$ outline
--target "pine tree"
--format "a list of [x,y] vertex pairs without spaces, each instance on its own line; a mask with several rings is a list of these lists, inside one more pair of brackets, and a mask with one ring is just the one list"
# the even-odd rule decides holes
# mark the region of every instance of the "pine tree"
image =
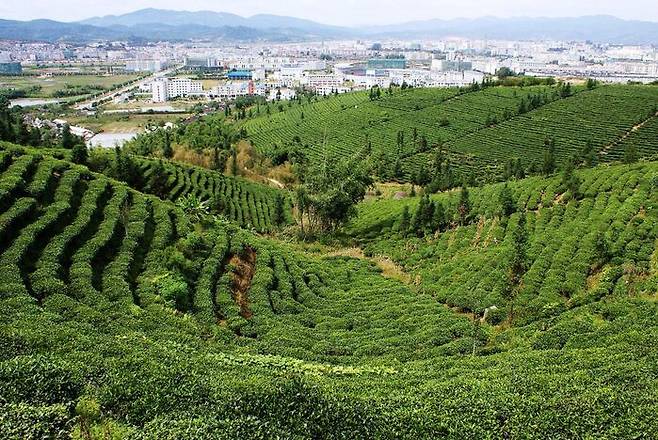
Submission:
[[163,153],[163,157],[167,159],[171,159],[173,157],[174,153],[171,143],[169,131],[165,129],[164,136]]
[[420,237],[424,235],[424,230],[423,225],[425,224],[425,220],[424,216],[426,211],[426,205],[428,202],[428,196],[424,195],[420,200],[414,216],[412,222],[411,229],[416,235]]
[[568,191],[573,199],[577,199],[579,196],[579,189],[581,182],[579,177],[574,174],[574,163],[573,159],[567,160],[567,162],[564,170],[562,174],[562,186],[565,192]]
[[523,276],[526,270],[527,260],[527,245],[528,237],[526,227],[526,214],[521,212],[516,230],[514,231],[513,238],[513,255],[510,270],[510,280],[513,286],[518,286],[521,282]]
[[402,214],[401,219],[398,230],[400,234],[404,237],[406,237],[409,231],[410,225],[410,218],[409,207],[405,204]]
[[445,229],[446,223],[446,215],[445,210],[443,204],[438,200],[435,204],[434,212],[432,220],[432,230],[436,232],[437,231],[441,231]]
[[462,185],[460,195],[460,199],[458,207],[458,212],[461,226],[466,225],[470,214],[470,200],[468,188],[464,185]]
[[88,156],[88,149],[86,145],[81,142],[77,142],[73,147],[71,151],[71,161],[77,164],[81,164],[83,165],[87,164]]
[[513,234],[513,254],[509,272],[509,284],[506,290],[505,295],[509,303],[509,320],[513,323],[514,317],[514,302],[524,275],[527,269],[527,258],[528,236],[526,228],[526,214],[521,212],[518,222],[517,227]]
[[556,167],[555,152],[555,143],[553,139],[546,139],[544,145],[545,149],[542,170],[545,175],[549,175],[553,173]]
[[591,141],[587,141],[581,152],[581,157],[583,164],[587,167],[592,167],[596,165],[597,160],[597,156]]
[[432,222],[434,214],[435,207],[434,203],[430,200],[428,195],[423,196],[428,198],[427,199],[424,210],[423,217],[423,225],[422,225],[424,229],[426,234],[432,232]]
[[523,165],[520,158],[516,158],[513,165],[514,175],[516,179],[523,179],[526,175]]
[[513,199],[512,192],[506,182],[501,189],[499,196],[500,212],[501,216],[508,217],[516,211],[516,205]]
[[72,133],[71,132],[69,124],[65,124],[62,130],[61,137],[61,147],[66,149],[70,149],[76,144],[75,139]]
[[275,200],[274,221],[275,225],[280,226],[285,223],[285,200],[282,194],[278,193]]

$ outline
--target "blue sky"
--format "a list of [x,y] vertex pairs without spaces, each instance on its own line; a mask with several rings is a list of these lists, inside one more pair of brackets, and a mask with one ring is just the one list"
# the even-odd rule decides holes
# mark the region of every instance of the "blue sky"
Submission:
[[658,6],[656,0],[553,0],[545,2],[521,0],[326,0],[187,0],[183,2],[176,0],[17,0],[0,2],[0,19],[20,19],[47,18],[65,21],[72,21],[99,15],[124,13],[147,7],[182,10],[208,10],[230,12],[245,16],[263,13],[301,17],[336,25],[388,24],[421,19],[438,18],[474,17],[489,15],[504,17],[515,16],[573,16],[603,14],[614,15],[622,18],[658,21]]

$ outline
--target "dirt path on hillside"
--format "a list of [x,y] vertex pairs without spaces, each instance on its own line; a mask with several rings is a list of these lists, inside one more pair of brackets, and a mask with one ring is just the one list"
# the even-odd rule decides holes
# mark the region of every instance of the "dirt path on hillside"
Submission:
[[387,278],[396,280],[408,285],[415,284],[411,275],[405,272],[403,268],[388,257],[382,256],[372,257],[368,257],[364,254],[362,249],[357,247],[348,248],[338,249],[327,254],[329,256],[341,256],[370,261],[382,270],[382,276]]
[[[377,265],[382,271],[382,276],[401,282],[413,289],[421,285],[422,281],[418,274],[415,278],[412,274],[405,272],[403,268],[386,256],[368,257],[364,254],[362,249],[357,247],[337,249],[326,254],[328,256],[341,256],[370,261]],[[478,325],[487,325],[483,316],[478,316],[474,313],[439,301],[440,304],[454,314],[467,319],[474,324],[477,320]],[[429,294],[434,300],[438,301],[434,293]],[[498,327],[502,328],[502,324]]]
[[601,150],[599,154],[607,155],[610,150],[621,143],[629,137],[634,133],[641,129],[654,118],[658,117],[658,112],[642,122],[634,126],[622,136],[616,140],[605,146]]

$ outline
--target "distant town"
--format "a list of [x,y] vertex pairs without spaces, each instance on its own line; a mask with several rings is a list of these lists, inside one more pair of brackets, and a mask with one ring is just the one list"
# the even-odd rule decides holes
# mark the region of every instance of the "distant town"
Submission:
[[271,102],[290,101],[303,95],[328,96],[356,91],[403,87],[424,88],[465,87],[491,79],[512,76],[553,77],[556,81],[575,82],[593,79],[603,83],[650,83],[658,81],[658,50],[652,45],[621,45],[560,41],[511,41],[456,38],[422,41],[386,40],[354,40],[284,43],[167,42],[137,44],[124,41],[84,43],[0,41],[0,95],[10,99],[11,104],[34,109],[25,116],[32,126],[61,129],[65,125],[70,125],[72,132],[84,138],[90,146],[110,147],[121,144],[158,125],[179,123],[200,114],[224,109],[227,103],[245,97]]
[[[466,86],[503,70],[530,76],[550,76],[565,80],[591,78],[604,82],[624,83],[631,82],[649,83],[658,80],[658,50],[652,46],[605,45],[582,42],[542,41],[537,42],[472,40],[456,38],[436,41],[411,42],[403,41],[338,41],[313,43],[222,45],[183,43],[162,43],[135,47],[125,42],[98,43],[80,46],[65,44],[31,43],[16,41],[0,41],[0,75],[24,75],[27,68],[67,65],[67,73],[82,72],[88,66],[99,65],[104,66],[100,71],[108,75],[125,74],[154,74],[149,81],[141,82],[132,93],[159,103],[182,98],[220,100],[252,95],[262,96],[272,101],[293,99],[300,88],[324,95],[405,84],[411,87],[443,87]],[[131,93],[117,96],[117,101],[130,99]],[[169,70],[163,77],[156,74]]]

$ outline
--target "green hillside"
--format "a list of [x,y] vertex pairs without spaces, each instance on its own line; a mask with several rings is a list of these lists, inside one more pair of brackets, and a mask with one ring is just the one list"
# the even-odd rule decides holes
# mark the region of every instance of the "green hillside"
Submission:
[[418,279],[423,291],[430,293],[441,302],[464,311],[482,313],[491,305],[505,310],[510,301],[508,273],[514,252],[514,239],[520,216],[524,216],[528,235],[527,265],[518,294],[519,309],[516,313],[523,322],[549,317],[612,294],[632,294],[655,289],[654,270],[658,226],[654,203],[658,194],[658,167],[654,162],[629,166],[600,167],[578,173],[577,197],[567,192],[561,178],[534,178],[507,183],[514,208],[508,217],[500,213],[503,183],[474,189],[470,192],[470,225],[454,228],[458,218],[459,191],[434,196],[433,200],[446,213],[441,230],[429,228],[422,238],[413,233],[405,235],[399,230],[405,205],[412,214],[418,212],[418,199],[372,201],[361,205],[358,218],[352,222],[350,233],[364,242],[366,254],[389,256]]
[[[277,221],[283,225],[291,221],[290,208],[290,199],[284,192],[239,178],[230,177],[204,168],[139,157],[134,159],[138,167],[140,179],[131,185],[136,189],[157,195],[162,198],[173,201],[192,196],[208,204],[209,209],[246,228],[253,228],[261,232],[269,231],[277,226],[276,212],[277,197],[281,198],[284,217]],[[159,186],[154,181],[157,173],[161,173]],[[111,165],[103,171],[111,171]]]
[[[157,161],[133,157],[143,182],[122,182],[107,176],[118,173],[109,162],[101,175],[57,157],[49,150],[27,150],[5,144],[0,150],[0,427],[4,438],[260,439],[481,438],[650,438],[658,429],[654,405],[658,398],[656,272],[658,163],[603,167],[576,172],[575,178],[532,178],[509,183],[514,212],[500,213],[501,184],[471,189],[469,215],[459,215],[459,191],[435,196],[446,212],[437,232],[425,223],[403,237],[398,225],[406,204],[413,214],[420,199],[368,201],[360,206],[359,215],[346,231],[366,255],[323,246],[261,235],[239,228],[258,221],[260,231],[269,229],[265,207],[277,193],[254,184],[239,186],[247,201],[241,215],[196,214],[175,201],[187,193],[206,201],[219,194],[235,202],[221,186],[227,179],[215,173],[165,162],[166,186],[150,187]],[[526,219],[526,264],[520,281],[510,288],[509,268],[517,258],[521,215]],[[392,276],[387,256],[404,269],[403,276]],[[249,195],[260,201],[252,211]],[[138,186],[161,197],[134,190]]]
[[[591,90],[575,88],[565,95],[559,86],[493,87],[472,91],[456,89],[410,89],[382,95],[380,99],[372,101],[367,93],[362,92],[332,97],[316,102],[297,104],[283,111],[254,117],[239,124],[260,151],[270,153],[273,149],[298,144],[315,160],[326,154],[350,155],[361,151],[370,143],[375,154],[383,154],[392,165],[399,151],[404,174],[407,178],[423,164],[430,165],[438,145],[451,152],[452,166],[461,173],[475,173],[485,181],[500,177],[505,164],[509,159],[520,158],[525,167],[540,167],[548,138],[554,138],[558,162],[562,162],[574,155],[580,155],[589,143],[601,162],[620,160],[624,153],[623,144],[632,142],[643,156],[656,154],[651,144],[640,142],[641,134],[655,125],[658,111],[658,86],[605,85]],[[399,132],[404,138],[399,143]]]

